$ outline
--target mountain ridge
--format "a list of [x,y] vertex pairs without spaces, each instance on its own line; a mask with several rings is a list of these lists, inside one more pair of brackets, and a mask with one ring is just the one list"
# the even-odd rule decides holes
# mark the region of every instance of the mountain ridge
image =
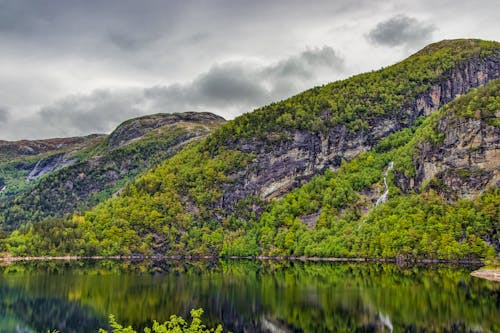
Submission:
[[[0,207],[3,211],[0,218],[4,227],[8,225],[18,225],[50,216],[61,216],[79,209],[89,208],[120,190],[129,180],[173,154],[183,146],[193,140],[204,136],[225,121],[222,117],[207,113],[192,113],[156,114],[131,119],[119,125],[116,130],[106,136],[92,136],[95,140],[87,142],[83,139],[71,138],[69,142],[75,141],[84,145],[70,145],[62,150],[56,146],[51,150],[45,149],[41,154],[29,156],[29,160],[24,160],[4,165],[0,164],[0,176],[10,170],[11,179],[3,180],[5,193],[0,198]],[[42,142],[60,142],[64,139],[50,139]],[[11,189],[16,182],[21,184],[19,190]],[[133,128],[136,130],[123,132],[123,128]]]
[[[425,135],[440,148],[442,131],[434,131],[440,126],[432,122],[442,113],[437,111],[457,98],[462,104],[457,112],[467,113],[469,104],[473,113],[481,111],[468,102],[472,96],[483,101],[478,107],[497,108],[497,79],[500,75],[500,43],[475,40],[453,40],[436,43],[390,67],[311,89],[290,98],[258,109],[224,124],[207,137],[190,144],[126,186],[121,194],[70,220],[52,220],[32,225],[15,232],[7,242],[9,251],[19,253],[31,238],[37,245],[29,251],[98,254],[150,253],[205,255],[254,255],[258,254],[324,256],[333,255],[422,256],[426,248],[432,257],[490,256],[498,234],[492,221],[497,217],[489,205],[499,200],[496,190],[482,192],[495,174],[496,164],[482,166],[491,169],[478,178],[478,186],[467,188],[449,203],[445,193],[452,192],[456,174],[441,184],[443,191],[437,191],[432,181],[454,161],[462,160],[460,156],[444,156],[443,151],[436,151],[444,160],[442,170],[432,174],[413,164],[422,150],[421,164],[433,162],[436,158],[417,146],[415,135]],[[373,219],[372,229],[359,229],[373,234],[379,245],[388,240],[380,236],[379,226],[392,216],[386,207],[393,207],[395,216],[408,208],[410,202],[416,206],[415,216],[428,216],[434,225],[428,226],[416,217],[400,218],[403,224],[418,221],[413,232],[425,235],[434,227],[444,228],[441,211],[449,210],[450,216],[460,216],[460,209],[470,211],[470,219],[457,226],[455,219],[448,224],[457,228],[471,227],[471,236],[467,233],[461,246],[461,235],[445,228],[441,238],[430,232],[431,244],[416,245],[415,252],[408,251],[406,242],[371,248],[353,228],[362,218]],[[67,237],[60,249],[39,239],[46,231],[62,225]],[[466,154],[474,153],[483,160],[493,153],[481,147],[461,150]],[[477,119],[479,128],[497,126],[497,114],[486,119]],[[389,191],[389,200],[375,209],[370,208],[384,190]],[[490,150],[496,154],[497,129],[492,129],[484,137],[494,139]],[[394,169],[387,173],[387,187],[382,187],[383,171],[394,160]],[[405,231],[411,227],[406,226],[398,232],[411,240]],[[462,117],[469,124],[461,130],[474,127],[474,122]],[[474,200],[461,201],[470,193]],[[358,242],[355,248],[347,242]],[[484,102],[481,93],[489,96]],[[460,173],[470,171],[465,166]],[[443,249],[434,247],[442,243]],[[489,180],[483,183],[485,174]]]

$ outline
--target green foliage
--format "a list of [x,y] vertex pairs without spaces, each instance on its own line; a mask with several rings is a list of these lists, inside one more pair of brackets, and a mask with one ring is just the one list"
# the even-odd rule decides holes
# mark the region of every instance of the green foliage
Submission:
[[[493,80],[484,87],[474,90],[450,103],[423,121],[421,125],[398,132],[382,140],[374,149],[343,165],[335,172],[328,171],[323,175],[316,176],[308,183],[273,202],[261,216],[258,243],[262,253],[268,255],[338,257],[395,257],[452,259],[493,257],[496,253],[492,245],[499,242],[498,220],[500,215],[496,207],[500,207],[500,192],[497,188],[489,190],[474,200],[461,200],[451,204],[433,192],[425,193],[404,193],[393,184],[395,175],[411,177],[415,175],[414,158],[419,146],[425,143],[436,145],[444,138],[437,124],[446,117],[447,119],[467,116],[462,110],[473,107],[472,114],[481,115],[480,120],[491,121],[491,110],[498,108],[497,96],[500,85],[500,80]],[[384,170],[390,161],[394,161],[394,169],[388,176],[390,199],[386,204],[374,208],[373,195],[384,191],[381,186]],[[312,226],[306,222],[311,215],[314,222]]]
[[[201,317],[203,313],[203,309],[193,309],[190,313],[193,321],[190,324],[181,317],[174,315],[171,316],[169,320],[162,324],[155,321],[150,329],[149,327],[143,329],[145,333],[217,333],[222,333],[223,330],[221,325],[219,325],[215,328],[207,328],[202,322]],[[118,323],[113,315],[110,315],[109,319],[112,330],[111,333],[137,333],[131,326],[124,327]],[[108,331],[100,328],[99,333],[108,333]]]
[[496,79],[491,81],[484,87],[474,89],[463,97],[456,100],[444,107],[444,113],[455,115],[457,117],[472,118],[484,121],[491,126],[500,127],[500,119],[497,115],[500,109],[500,79]]
[[[490,244],[498,239],[497,213],[491,214],[490,204],[485,204],[485,200],[498,204],[498,190],[488,192],[474,201],[450,203],[435,193],[420,193],[418,188],[413,191],[400,185],[416,176],[416,157],[422,144],[437,146],[444,140],[438,123],[451,114],[456,117],[475,117],[490,124],[497,124],[499,80],[494,80],[484,88],[474,90],[423,120],[403,111],[415,103],[415,98],[440,81],[445,73],[464,61],[488,56],[491,52],[498,52],[498,43],[472,40],[449,41],[432,45],[403,62],[376,72],[360,75],[321,87],[317,87],[284,101],[267,106],[225,124],[205,139],[186,147],[157,167],[132,181],[119,196],[101,203],[84,214],[75,214],[70,220],[48,220],[39,228],[28,226],[15,232],[5,240],[4,247],[13,254],[81,254],[81,255],[162,254],[182,254],[199,256],[221,255],[253,256],[258,254],[288,256],[404,256],[406,257],[458,258],[490,258],[494,253]],[[279,199],[266,204],[254,197],[245,197],[227,212],[223,208],[224,192],[240,177],[239,174],[251,166],[255,156],[244,152],[240,141],[257,140],[272,152],[276,142],[289,140],[295,129],[321,134],[334,128],[353,132],[367,131],[382,118],[399,117],[402,130],[373,143],[375,148],[341,164],[337,170],[323,173]],[[374,208],[376,198],[384,191],[384,173],[392,160],[395,170],[388,172],[389,202]],[[9,214],[22,216],[23,208],[12,204]],[[59,232],[53,241],[49,234],[52,228]],[[490,207],[488,214],[484,210],[484,205]]]
[[[36,222],[48,217],[60,217],[68,213],[85,210],[110,197],[126,184],[148,169],[158,165],[162,161],[174,154],[182,143],[201,133],[208,132],[205,128],[198,124],[190,124],[190,127],[174,124],[149,132],[138,140],[116,148],[110,149],[105,141],[99,146],[76,152],[74,158],[78,158],[79,162],[46,175],[33,184],[27,183],[25,178],[36,162],[35,157],[30,157],[31,163],[24,167],[20,167],[19,163],[12,162],[0,167],[0,174],[10,172],[16,175],[16,180],[11,180],[7,185],[8,195],[24,192],[10,200],[0,200],[0,225],[5,229],[11,230],[29,222]],[[26,191],[29,186],[32,191]],[[19,170],[26,170],[22,174]]]
[[[227,176],[244,167],[252,157],[237,151],[226,150],[213,159],[207,153],[199,150],[202,143],[193,145],[167,160],[153,172],[146,173],[125,189],[123,195],[103,203],[83,216],[75,215],[70,219],[54,219],[28,226],[12,233],[8,240],[7,250],[16,255],[25,255],[29,253],[46,254],[114,255],[121,254],[150,254],[156,252],[168,254],[217,255],[221,250],[224,238],[221,224],[214,222],[202,223],[198,221],[210,221],[211,209],[222,197],[221,184],[229,180]],[[51,230],[60,230],[64,238],[63,243],[50,236]]]

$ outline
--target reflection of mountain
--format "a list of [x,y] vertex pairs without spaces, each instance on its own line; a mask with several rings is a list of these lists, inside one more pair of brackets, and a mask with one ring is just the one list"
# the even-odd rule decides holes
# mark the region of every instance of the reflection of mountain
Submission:
[[19,320],[14,317],[10,316],[9,316],[0,312],[0,333],[13,333],[11,332],[20,333],[35,333],[36,331],[29,327],[19,322]]
[[234,332],[278,333],[305,332],[390,332],[391,325],[394,332],[467,332],[479,329],[494,332],[500,329],[500,288],[487,281],[471,279],[468,268],[443,266],[401,268],[390,264],[287,263],[283,262],[225,261],[220,263],[198,262],[123,262],[103,261],[94,263],[31,263],[18,264],[2,269],[4,274],[0,274],[0,314],[5,313],[20,319],[22,323],[37,323],[37,328],[47,325],[66,332],[78,322],[85,322],[88,328],[99,327],[109,314],[115,314],[121,323],[139,328],[149,325],[153,319],[166,320],[173,312],[188,318],[190,308],[205,308],[204,320],[211,325],[222,321],[225,328]]
[[57,329],[63,332],[75,333],[80,332],[97,332],[99,327],[104,327],[106,320],[87,307],[81,305],[77,302],[72,302],[63,298],[55,297],[45,297],[33,296],[21,289],[0,286],[0,319],[0,332],[10,333],[15,332],[45,332],[53,329]]

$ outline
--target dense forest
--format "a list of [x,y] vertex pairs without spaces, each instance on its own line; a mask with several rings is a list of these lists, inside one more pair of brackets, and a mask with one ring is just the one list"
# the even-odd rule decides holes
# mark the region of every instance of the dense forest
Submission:
[[[476,259],[496,256],[499,246],[499,219],[500,195],[498,187],[488,185],[467,197],[447,195],[450,191],[440,177],[420,179],[418,162],[426,148],[446,151],[443,128],[455,121],[464,122],[473,121],[488,129],[498,141],[499,80],[495,80],[452,101],[453,94],[444,92],[438,101],[426,101],[427,106],[419,106],[418,101],[445,78],[444,88],[454,89],[449,81],[463,71],[469,76],[470,67],[480,67],[481,61],[488,59],[492,75],[498,72],[499,43],[474,40],[453,40],[431,45],[407,59],[390,67],[312,89],[283,101],[275,103],[239,117],[223,125],[206,138],[191,143],[172,156],[126,185],[119,196],[105,201],[84,213],[51,217],[37,223],[25,223],[3,239],[0,250],[15,255],[95,255],[174,254],[206,256],[229,255],[247,256],[262,255],[282,256],[387,257],[449,259]],[[276,198],[264,198],[255,193],[238,197],[245,174],[252,173],[263,154],[288,146],[296,133],[321,136],[341,128],[353,136],[366,133],[367,140],[354,156],[338,156],[338,162],[295,184],[296,189]],[[465,182],[474,173],[484,173],[492,179],[493,173],[469,168],[457,170]],[[393,127],[377,137],[374,133],[386,119],[395,119]],[[249,141],[263,143],[263,150],[251,151],[245,149]],[[487,142],[469,147],[470,152],[485,150]],[[10,204],[8,212],[30,210]],[[229,202],[228,192],[236,193],[233,201]],[[386,191],[386,200],[378,201]],[[37,216],[37,209],[29,213]]]

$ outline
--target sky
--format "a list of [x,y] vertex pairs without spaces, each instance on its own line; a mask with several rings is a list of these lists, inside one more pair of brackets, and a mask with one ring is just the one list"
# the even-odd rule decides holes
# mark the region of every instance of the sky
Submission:
[[261,106],[288,97],[306,89],[392,64],[405,58],[431,42],[456,38],[477,38],[500,41],[500,2],[496,0],[421,0],[417,1],[377,0],[331,0],[327,1],[279,0],[142,0],[0,0],[0,140],[34,139],[86,135],[92,133],[108,133],[121,122],[133,117],[160,112],[209,111],[230,119]]

